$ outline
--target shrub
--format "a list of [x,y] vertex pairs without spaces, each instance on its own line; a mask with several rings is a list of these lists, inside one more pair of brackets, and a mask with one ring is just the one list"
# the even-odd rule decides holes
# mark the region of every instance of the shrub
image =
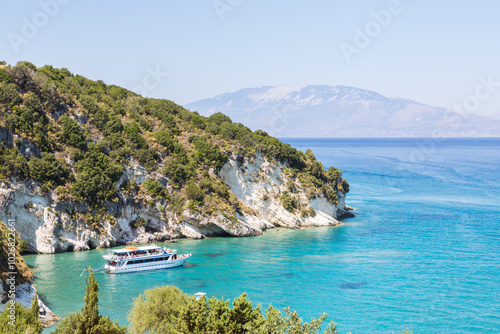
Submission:
[[226,155],[222,153],[216,145],[210,144],[205,136],[195,136],[190,138],[190,140],[194,145],[199,154],[197,156],[200,161],[210,166],[214,167],[217,171],[221,169],[224,164],[228,159]]
[[77,176],[77,180],[73,185],[71,190],[73,195],[90,203],[95,204],[112,199],[117,195],[116,189],[114,183],[119,179],[123,172],[122,166],[112,162],[108,156],[94,146],[92,146],[89,151],[85,154],[84,158],[76,164]]
[[297,200],[290,195],[289,193],[285,192],[280,198],[282,206],[288,211],[292,213],[295,213],[295,210],[298,206]]
[[[319,334],[327,317],[326,313],[317,318],[312,318],[309,323],[304,323],[296,311],[291,311],[289,307],[282,312],[270,306],[264,316],[259,304],[255,308],[245,293],[234,299],[230,306],[230,302],[214,297],[210,299],[203,297],[197,300],[193,297],[186,294],[176,287],[170,286],[162,286],[147,291],[134,300],[134,306],[128,316],[131,325],[130,329],[131,333],[176,333],[181,334],[198,333],[202,334],[215,333],[270,333]],[[336,334],[337,330],[334,322],[330,322],[323,333]]]
[[181,195],[177,193],[174,193],[171,197],[171,203],[173,211],[178,215],[181,215],[183,210],[184,210],[185,204],[186,203],[185,198]]
[[336,181],[342,177],[342,171],[332,166],[328,169],[327,174],[330,180],[332,181]]
[[212,122],[219,126],[223,123],[225,122],[230,123],[232,123],[232,120],[227,116],[219,112],[217,112],[208,117],[208,121],[211,122]]
[[166,187],[161,186],[157,181],[154,181],[150,179],[147,179],[143,184],[147,191],[150,196],[155,197],[166,197],[167,192],[165,188]]
[[125,143],[121,134],[122,133],[112,133],[107,137],[106,138],[111,148],[112,149],[116,150],[123,147]]
[[22,154],[17,151],[17,149],[4,146],[3,142],[0,142],[0,175],[5,176],[13,175],[17,175],[23,178],[28,177],[29,173],[29,168],[25,158]]
[[18,90],[17,90],[15,85],[13,84],[6,83],[0,82],[0,104],[4,104],[9,106],[12,107],[21,103],[22,99],[18,93]]
[[24,240],[20,240],[19,242],[20,252],[22,253],[26,251],[27,246],[27,242]]
[[131,325],[130,330],[131,333],[179,333],[176,329],[176,323],[181,311],[188,303],[193,298],[182,292],[179,288],[172,286],[163,286],[146,291],[134,299],[134,305],[128,316]]
[[191,119],[191,126],[201,129],[205,129],[206,126],[205,121],[203,117],[198,115],[194,115]]
[[309,209],[309,216],[314,217],[316,216],[316,212],[311,206]]
[[80,99],[80,102],[85,109],[91,114],[93,114],[97,112],[98,110],[98,106],[96,102],[92,97],[87,95],[83,95]]
[[129,222],[129,226],[134,229],[141,227],[146,225],[146,222],[144,218],[143,217],[139,217]]
[[191,177],[194,173],[192,166],[188,165],[188,160],[186,156],[181,154],[179,154],[172,157],[167,160],[163,169],[163,174],[171,180],[175,184],[179,185],[186,180]]
[[22,334],[29,333],[35,334],[36,333],[42,333],[43,327],[41,320],[39,318],[39,312],[38,297],[36,294],[35,297],[30,308],[25,308],[20,302],[15,302],[14,307],[15,318],[14,322],[10,317],[10,311],[8,307],[0,314],[0,333]]
[[349,184],[347,180],[343,179],[341,185],[342,183],[342,186],[344,194],[348,193],[349,191]]
[[139,148],[146,149],[147,145],[146,141],[142,135],[140,133],[140,129],[136,122],[132,122],[125,125],[124,129],[127,137],[134,148]]
[[125,179],[120,186],[120,190],[121,188],[122,190],[130,193],[133,194],[137,193],[139,190],[139,185],[138,185],[136,180],[134,179],[131,180]]
[[41,186],[40,191],[40,193],[43,195],[45,195],[50,191],[50,187],[45,183]]
[[14,81],[13,77],[3,68],[0,68],[0,82],[9,83],[13,83]]
[[71,173],[70,169],[63,161],[56,159],[55,155],[50,153],[41,153],[41,158],[32,157],[28,163],[30,171],[30,175],[35,179],[44,182],[51,181],[58,185],[63,185],[68,179]]
[[65,116],[60,117],[58,122],[62,125],[62,134],[66,144],[73,146],[82,150],[85,150],[87,145],[83,133],[80,128],[77,121],[74,119]]
[[116,134],[120,134],[123,130],[123,126],[121,120],[116,116],[111,116],[106,123],[104,129],[104,134],[107,135]]
[[212,180],[208,177],[204,177],[199,183],[199,186],[202,191],[207,194],[211,194],[211,193],[215,192],[215,188]]
[[204,196],[203,192],[200,189],[192,179],[188,184],[186,188],[186,197],[191,200],[199,202],[203,202]]
[[175,140],[169,131],[165,130],[162,130],[158,131],[153,135],[156,139],[158,143],[164,147],[169,151],[172,152],[176,141]]
[[153,150],[149,149],[139,149],[135,151],[134,152],[134,156],[138,161],[141,164],[148,170],[153,170],[157,166],[157,162],[160,158],[158,154],[158,153]]

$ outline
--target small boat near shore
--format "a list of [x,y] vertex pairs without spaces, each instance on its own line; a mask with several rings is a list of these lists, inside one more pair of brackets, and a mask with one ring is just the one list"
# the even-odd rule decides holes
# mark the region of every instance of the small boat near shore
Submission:
[[164,269],[182,266],[192,254],[177,254],[176,249],[169,249],[165,247],[161,247],[154,245],[138,247],[129,246],[122,249],[110,250],[107,255],[103,255],[103,258],[108,262],[101,268],[93,271],[104,271],[108,273],[124,273],[151,270]]

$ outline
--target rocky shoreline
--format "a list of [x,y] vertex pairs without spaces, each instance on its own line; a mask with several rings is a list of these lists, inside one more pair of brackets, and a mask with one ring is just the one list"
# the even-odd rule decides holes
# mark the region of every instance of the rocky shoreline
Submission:
[[[352,209],[345,204],[345,194],[341,191],[336,191],[337,203],[332,203],[320,194],[310,198],[302,191],[293,195],[314,210],[314,214],[305,216],[297,212],[290,212],[283,207],[280,196],[288,191],[291,178],[286,174],[287,165],[268,161],[261,153],[251,157],[242,157],[229,153],[229,158],[218,174],[224,181],[245,207],[244,212],[231,218],[221,213],[209,215],[186,209],[180,214],[163,209],[169,204],[164,200],[150,197],[136,198],[120,191],[118,201],[104,203],[107,212],[106,219],[100,221],[100,229],[92,228],[85,213],[88,209],[85,204],[62,199],[53,191],[42,193],[40,183],[33,181],[5,180],[0,183],[0,220],[14,219],[16,223],[16,230],[27,244],[26,251],[33,253],[53,253],[111,247],[124,244],[143,244],[153,242],[174,242],[179,238],[199,238],[222,236],[257,236],[263,234],[265,230],[280,227],[295,229],[316,226],[337,226],[343,224],[338,220],[353,216]],[[132,160],[116,186],[119,190],[121,183],[133,180],[140,185],[148,179],[154,180],[171,191],[170,181],[158,172],[148,172],[143,166]],[[36,292],[36,287],[32,282],[16,286],[16,300],[29,308]],[[59,318],[39,298],[40,314],[44,326],[50,326],[56,323]],[[146,224],[134,228],[133,223],[141,218]],[[7,304],[0,304],[0,310],[4,310]]]
[[[180,238],[200,238],[220,236],[259,236],[267,229],[278,227],[297,228],[312,226],[336,226],[341,224],[339,220],[353,215],[350,208],[345,206],[345,193],[337,191],[337,203],[332,203],[320,194],[310,198],[304,193],[298,192],[293,195],[314,210],[314,215],[305,216],[298,212],[291,212],[285,209],[280,200],[280,196],[288,191],[287,184],[292,179],[284,173],[288,166],[277,162],[270,162],[261,153],[249,158],[232,154],[218,174],[246,207],[243,212],[231,218],[221,213],[206,214],[188,209],[184,209],[181,214],[165,209],[169,204],[166,200],[147,196],[140,198],[121,192],[117,201],[104,203],[106,214],[96,229],[89,221],[88,210],[84,203],[74,202],[62,199],[53,190],[42,194],[40,183],[32,181],[9,180],[0,182],[0,220],[15,219],[17,231],[27,243],[26,251],[34,253],[53,253],[111,247],[124,244],[158,242],[173,240]],[[135,180],[139,185],[149,179],[154,180],[171,191],[169,180],[157,172],[149,172],[136,162],[132,160],[116,187],[127,180]],[[144,222],[144,226],[134,226],[134,222],[139,219]]]
[[[25,283],[16,286],[16,289],[14,301],[22,304],[26,308],[30,308],[37,292],[36,284],[32,283]],[[61,318],[53,313],[43,302],[38,295],[39,312],[39,316],[42,323],[45,327],[49,327],[54,325]],[[8,305],[8,303],[0,303],[0,313],[3,312]],[[4,296],[7,294],[3,289],[3,284],[0,284],[0,296]]]

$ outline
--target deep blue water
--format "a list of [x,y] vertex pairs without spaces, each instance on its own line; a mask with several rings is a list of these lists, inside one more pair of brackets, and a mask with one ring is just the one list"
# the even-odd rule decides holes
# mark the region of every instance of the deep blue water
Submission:
[[[417,333],[499,333],[500,322],[500,139],[302,139],[283,139],[301,150],[311,148],[326,167],[333,165],[342,170],[351,187],[347,203],[356,208],[357,217],[348,219],[342,227],[297,230],[275,229],[255,238],[217,238],[202,240],[182,240],[174,246],[180,251],[194,253],[190,267],[125,275],[96,274],[100,285],[99,304],[101,312],[126,325],[126,314],[132,306],[134,298],[145,290],[163,284],[174,284],[190,294],[202,291],[218,297],[233,298],[246,291],[253,302],[280,307],[291,306],[307,320],[324,312],[337,322],[340,333],[396,333],[407,327]],[[54,311],[61,315],[83,306],[84,280],[79,275],[84,265],[95,265],[105,250],[94,250],[86,252],[26,256],[26,261],[33,267],[40,293]]]

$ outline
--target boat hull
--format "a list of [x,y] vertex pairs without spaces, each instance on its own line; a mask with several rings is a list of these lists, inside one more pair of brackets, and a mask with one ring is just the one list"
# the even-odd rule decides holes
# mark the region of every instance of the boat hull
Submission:
[[109,267],[105,270],[107,273],[116,274],[135,272],[144,271],[164,269],[167,269],[182,266],[186,262],[189,257],[190,256],[179,259],[162,261],[158,263],[158,262],[145,263],[143,264],[128,265],[120,267]]

